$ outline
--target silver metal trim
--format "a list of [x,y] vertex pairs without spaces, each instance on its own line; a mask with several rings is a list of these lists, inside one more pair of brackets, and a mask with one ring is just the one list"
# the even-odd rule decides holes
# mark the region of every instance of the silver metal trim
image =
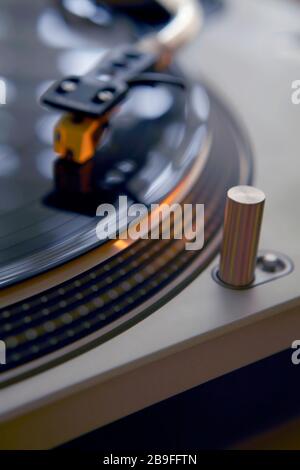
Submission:
[[166,51],[173,53],[191,40],[199,33],[203,26],[204,20],[204,16],[203,9],[197,0],[156,0],[161,5],[175,17],[161,30],[157,34],[149,36],[140,42],[140,46],[145,49],[158,53]]

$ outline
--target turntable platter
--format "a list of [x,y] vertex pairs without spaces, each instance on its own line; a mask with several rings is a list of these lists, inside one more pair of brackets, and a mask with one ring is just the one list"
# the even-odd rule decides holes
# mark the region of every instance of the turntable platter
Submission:
[[[31,28],[16,27],[20,58],[6,64],[6,74],[10,85],[8,106],[0,111],[1,133],[0,138],[0,287],[19,286],[27,278],[35,280],[39,274],[52,271],[76,258],[80,260],[88,253],[95,253],[97,264],[64,282],[20,301],[7,304],[0,311],[0,336],[7,344],[7,364],[1,368],[0,380],[2,384],[49,366],[98,344],[149,314],[205,268],[215,255],[219,247],[226,191],[231,186],[248,183],[252,176],[252,155],[247,139],[227,108],[206,85],[187,79],[188,87],[184,90],[171,86],[141,87],[133,91],[113,119],[106,137],[94,160],[97,190],[83,198],[57,191],[55,181],[61,177],[61,168],[52,151],[52,132],[58,114],[40,108],[37,99],[50,77],[56,78],[80,59],[82,65],[98,58],[93,40],[66,23],[57,22],[56,10],[47,11],[30,1]],[[116,203],[120,195],[127,195],[129,202],[142,202],[150,208],[151,203],[170,201],[205,205],[205,246],[200,252],[186,251],[184,240],[139,240],[132,243],[100,242],[96,236],[96,207],[105,202]],[[9,57],[12,39],[8,34],[0,44],[0,53]],[[76,35],[76,50],[63,46],[70,34]],[[43,21],[43,36],[39,35],[39,21]],[[182,76],[176,66],[169,71]],[[24,69],[24,57],[27,73],[21,73],[18,67]],[[51,36],[54,20],[56,35]],[[22,14],[14,20],[22,23]],[[189,220],[191,228],[195,220]]]
[[[235,123],[222,105],[210,95],[211,111],[210,121],[214,131],[211,148],[205,165],[182,202],[205,203],[205,248],[198,252],[186,251],[184,240],[139,240],[131,246],[122,246],[118,255],[114,250],[110,259],[109,245],[104,250],[103,262],[92,269],[58,286],[26,300],[2,309],[0,313],[1,322],[0,333],[7,340],[9,360],[7,365],[1,368],[3,381],[11,380],[16,374],[25,373],[56,362],[67,355],[76,354],[108,338],[122,329],[152,312],[157,304],[182,287],[205,267],[215,255],[219,246],[224,207],[224,196],[228,188],[240,182],[245,183],[251,179],[252,169],[250,148]],[[87,228],[91,232],[95,229],[95,222],[93,218]],[[87,226],[80,234],[85,237]],[[73,215],[74,221],[83,217]]]

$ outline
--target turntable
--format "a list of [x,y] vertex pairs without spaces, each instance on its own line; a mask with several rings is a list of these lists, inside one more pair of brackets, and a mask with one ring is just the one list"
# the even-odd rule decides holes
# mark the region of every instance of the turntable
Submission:
[[[5,0],[1,7],[4,19],[0,24],[1,73],[7,85],[7,104],[0,107],[0,299],[0,339],[5,347],[5,359],[0,367],[0,446],[4,449],[54,448],[95,431],[68,446],[101,449],[112,444],[144,449],[150,429],[159,412],[169,420],[186,395],[193,403],[192,425],[180,418],[175,428],[186,429],[178,447],[182,447],[188,435],[191,447],[212,447],[199,424],[200,440],[191,440],[190,433],[196,428],[204,408],[211,411],[206,417],[218,422],[205,391],[225,403],[231,393],[235,402],[222,408],[237,417],[235,432],[224,432],[213,445],[230,446],[259,429],[267,428],[275,408],[283,404],[278,396],[267,414],[241,431],[240,419],[249,424],[251,412],[243,412],[245,401],[235,396],[249,387],[254,406],[264,406],[269,392],[257,393],[263,385],[249,368],[285,357],[290,380],[296,380],[288,350],[300,331],[299,302],[297,191],[296,140],[292,135],[289,153],[283,148],[296,122],[289,100],[283,103],[286,84],[293,82],[296,65],[287,57],[285,86],[279,78],[269,87],[270,72],[278,73],[282,58],[277,57],[271,39],[274,32],[264,19],[272,10],[275,28],[292,26],[294,4],[284,18],[281,5],[260,6],[260,2],[214,1],[201,3],[196,0],[121,1],[72,0],[13,2]],[[136,213],[128,222],[119,203],[123,197],[130,206],[146,207],[145,220],[153,218],[153,205],[204,205],[204,243],[202,249],[186,249],[187,238],[175,236],[179,222],[177,216],[157,219],[157,237],[130,237],[125,231],[142,223]],[[98,206],[113,207],[118,217],[118,229],[114,234],[110,223],[106,223],[106,237],[99,239],[96,227],[106,220]],[[196,214],[193,210],[184,221],[185,227],[197,237]],[[262,237],[257,253],[265,195],[252,184],[258,185],[267,195]],[[282,407],[279,421],[291,416],[291,409]],[[282,114],[286,115],[291,128],[282,127]],[[172,237],[164,236],[167,222],[171,225]],[[256,42],[263,38],[263,47],[258,51]],[[134,436],[123,439],[133,426]],[[291,45],[280,43],[283,52]],[[238,41],[244,27],[243,44]]]

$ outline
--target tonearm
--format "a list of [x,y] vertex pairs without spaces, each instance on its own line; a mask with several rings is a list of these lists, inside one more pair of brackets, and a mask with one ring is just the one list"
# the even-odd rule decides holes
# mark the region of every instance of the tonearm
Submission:
[[53,108],[59,109],[65,113],[55,126],[54,137],[54,149],[57,154],[78,164],[83,164],[92,158],[107,127],[111,116],[118,108],[121,102],[125,100],[130,89],[140,85],[145,85],[153,86],[160,83],[183,87],[184,83],[181,79],[164,72],[171,62],[175,52],[192,38],[202,28],[203,16],[202,8],[196,0],[159,0],[160,4],[172,14],[172,20],[158,32],[143,38],[134,45],[123,45],[107,52],[96,65],[86,75],[66,77],[54,83],[41,98],[42,103]]

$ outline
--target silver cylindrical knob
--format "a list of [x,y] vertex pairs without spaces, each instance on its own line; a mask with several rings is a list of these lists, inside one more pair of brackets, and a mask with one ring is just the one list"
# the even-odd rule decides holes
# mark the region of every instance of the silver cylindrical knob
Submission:
[[259,189],[249,186],[237,186],[232,188],[228,191],[225,212],[223,238],[219,271],[219,278],[225,283],[234,287],[245,287],[251,284],[254,279],[255,270],[257,258],[257,253],[261,227],[265,200],[265,194]]

